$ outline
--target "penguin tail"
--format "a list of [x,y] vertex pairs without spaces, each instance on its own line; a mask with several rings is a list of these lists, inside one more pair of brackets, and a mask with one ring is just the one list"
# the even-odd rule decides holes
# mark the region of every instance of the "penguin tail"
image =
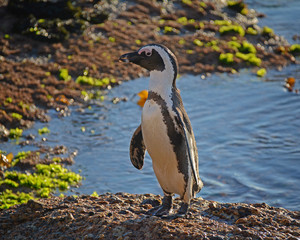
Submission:
[[195,193],[196,194],[201,191],[201,190],[203,186],[203,181],[202,183],[201,179],[196,179],[199,181],[195,182],[194,181],[193,188],[193,194],[195,197]]

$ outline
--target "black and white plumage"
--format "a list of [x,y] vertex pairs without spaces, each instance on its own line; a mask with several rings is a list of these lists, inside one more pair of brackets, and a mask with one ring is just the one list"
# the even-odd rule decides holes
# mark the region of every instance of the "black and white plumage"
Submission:
[[177,60],[175,56],[167,47],[157,44],[150,44],[140,48],[138,51],[121,55],[120,60],[124,62],[131,62],[141,66],[150,71],[149,91],[148,98],[143,108],[141,125],[136,130],[133,135],[130,146],[130,158],[134,166],[139,169],[143,167],[145,152],[148,151],[153,163],[153,169],[164,194],[163,204],[153,213],[156,215],[168,215],[172,210],[172,196],[178,193],[183,200],[183,203],[177,214],[186,214],[191,200],[201,189],[203,184],[199,176],[198,165],[198,154],[195,140],[191,124],[183,105],[179,91],[176,86],[176,80],[178,68]]

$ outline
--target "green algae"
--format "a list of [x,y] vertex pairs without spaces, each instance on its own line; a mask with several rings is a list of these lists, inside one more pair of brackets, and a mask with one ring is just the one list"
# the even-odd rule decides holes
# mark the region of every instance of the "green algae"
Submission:
[[184,16],[185,17],[181,17],[176,20],[177,22],[183,25],[192,24],[196,22],[196,20],[194,19],[188,19],[188,18]]
[[165,26],[163,32],[165,34],[173,33],[174,35],[174,33],[178,33],[178,30],[174,28],[169,26]]
[[[18,152],[18,153],[14,158],[11,165],[13,167],[17,164],[22,160],[26,159],[31,153],[31,151],[26,151],[28,152],[22,151],[20,152]],[[39,154],[39,152],[36,152],[36,154]]]
[[204,45],[205,44],[198,39],[195,39],[193,42],[195,45],[200,47]]
[[97,192],[95,191],[89,196],[98,197],[99,196]]
[[19,183],[16,182],[10,179],[4,179],[4,180],[0,182],[0,184],[5,184],[9,186],[10,187],[16,188],[19,187]]
[[240,43],[236,41],[230,41],[226,43],[228,44],[228,46],[234,50],[237,51],[239,51],[240,46],[241,48],[241,43]]
[[32,194],[31,193],[17,192],[14,193],[12,190],[6,189],[6,190],[1,192],[0,195],[0,209],[8,209],[8,208],[17,204],[27,203],[28,201],[29,200],[34,198]]
[[186,5],[192,5],[193,4],[191,0],[182,0],[181,2]]
[[294,44],[290,46],[289,51],[289,52],[294,53],[300,53],[300,44]]
[[266,26],[264,26],[262,31],[262,35],[264,35],[273,36],[274,34],[274,30]]
[[230,25],[228,26],[224,25],[226,26],[221,26],[219,30],[219,31],[221,35],[228,34],[239,34],[240,36],[244,36],[245,34],[245,32],[242,26],[238,25]]
[[185,53],[189,54],[193,54],[194,52],[194,50],[189,49],[185,51],[187,52]]
[[59,79],[62,80],[66,81],[66,82],[70,80],[71,80],[71,76],[69,74],[68,69],[65,69],[63,68],[59,70]]
[[185,25],[189,22],[188,21],[187,17],[183,16],[185,17],[181,17],[176,20],[177,22],[183,25]]
[[11,117],[16,119],[20,120],[24,117],[22,115],[14,112],[15,113],[11,113]]
[[97,99],[103,101],[104,99],[104,97],[102,91],[98,90],[91,92],[92,91],[88,91],[82,90],[84,91],[81,91],[82,98],[87,101],[88,100],[93,99]]
[[260,66],[261,64],[261,59],[257,57],[256,56],[254,53],[248,53],[244,54],[246,53],[237,52],[235,55],[236,57],[241,59],[251,64],[252,65],[256,66]]
[[114,78],[110,78],[106,77],[101,79],[95,78],[88,76],[84,75],[82,76],[78,76],[76,80],[76,84],[77,83],[84,85],[88,85],[98,87],[103,87],[108,85],[112,83],[116,83],[116,80]]
[[135,42],[137,45],[141,45],[142,44],[141,40],[137,39],[136,38]]
[[[256,53],[257,51],[254,45],[245,40],[241,43],[236,41],[231,41],[227,42],[228,46],[236,52],[235,55],[236,57],[241,59],[255,66],[260,66],[261,64],[261,59],[256,56]],[[221,62],[226,63],[226,58],[222,61],[219,59]]]
[[207,46],[212,47],[213,46],[217,46],[218,44],[218,40],[213,40],[208,42],[204,45]]
[[228,26],[232,25],[232,21],[228,20],[214,20],[214,22],[216,25],[223,26]]
[[13,101],[14,100],[10,97],[7,97],[5,100],[6,105],[8,103],[12,103]]
[[18,128],[14,128],[16,129],[10,129],[9,136],[9,138],[15,139],[21,137],[23,133],[23,130]]
[[267,72],[265,68],[260,68],[262,69],[259,69],[256,73],[258,77],[264,77],[265,76]]
[[210,47],[215,51],[217,51],[217,53],[220,49],[218,45],[218,41],[217,40],[213,40],[208,42],[205,44],[205,46]]
[[238,46],[238,50],[243,53],[251,53],[256,54],[256,49],[253,44],[250,43],[246,41],[243,41],[241,45],[240,46],[239,48]]
[[16,171],[8,171],[4,172],[4,179],[0,181],[0,186],[5,185],[13,189],[20,187],[24,188],[29,189],[29,194],[17,192],[16,193],[9,189],[0,193],[0,209],[8,208],[13,205],[27,202],[29,199],[43,197],[41,198],[46,198],[57,189],[64,191],[77,184],[83,179],[80,175],[70,171],[58,164],[52,164],[48,165],[42,164],[36,164],[36,171],[32,173],[24,173]]
[[183,39],[181,39],[178,41],[180,45],[183,45],[187,42]]
[[258,33],[258,31],[251,27],[249,27],[246,29],[246,33],[250,35],[257,35]]
[[234,61],[234,55],[231,53],[221,53],[219,57],[219,61],[224,64],[232,64]]
[[248,13],[247,3],[246,5],[243,1],[239,0],[241,1],[234,1],[230,0],[226,2],[228,3],[227,4],[228,8],[232,9],[244,15],[247,15]]
[[38,129],[38,131],[39,135],[46,134],[46,133],[50,133],[50,130],[46,127],[42,127],[44,128]]
[[21,101],[18,103],[18,106],[22,108],[24,110],[29,110],[29,105],[24,103],[25,102]]
[[115,38],[110,36],[108,39],[110,42],[115,43],[116,39]]
[[60,163],[61,162],[61,158],[59,157],[55,157],[51,160],[56,163]]
[[31,151],[26,151],[28,152],[22,151],[20,152],[18,152],[16,156],[14,158],[15,161],[19,161],[27,158],[31,153]]

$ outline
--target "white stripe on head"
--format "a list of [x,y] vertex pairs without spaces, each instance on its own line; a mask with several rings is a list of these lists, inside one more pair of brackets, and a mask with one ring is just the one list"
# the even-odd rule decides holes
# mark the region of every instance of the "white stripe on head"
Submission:
[[138,52],[139,55],[143,53],[144,51],[146,56],[151,56],[152,54],[152,49],[146,47],[142,47],[144,48],[141,48]]
[[170,95],[173,84],[174,78],[177,77],[173,75],[177,74],[177,65],[175,70],[174,62],[176,65],[176,62],[172,61],[173,54],[168,48],[158,45],[154,44],[150,44],[143,47],[139,49],[138,54],[142,54],[144,51],[146,55],[152,53],[152,50],[155,50],[161,57],[164,63],[165,69],[162,71],[157,71],[155,70],[150,72],[150,75],[149,90],[156,92],[162,96],[162,97],[166,97]]

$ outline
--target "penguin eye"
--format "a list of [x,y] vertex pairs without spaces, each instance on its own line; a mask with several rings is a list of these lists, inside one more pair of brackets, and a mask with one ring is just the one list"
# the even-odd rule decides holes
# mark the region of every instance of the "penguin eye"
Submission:
[[149,57],[152,55],[152,51],[146,51],[145,54],[148,58]]

